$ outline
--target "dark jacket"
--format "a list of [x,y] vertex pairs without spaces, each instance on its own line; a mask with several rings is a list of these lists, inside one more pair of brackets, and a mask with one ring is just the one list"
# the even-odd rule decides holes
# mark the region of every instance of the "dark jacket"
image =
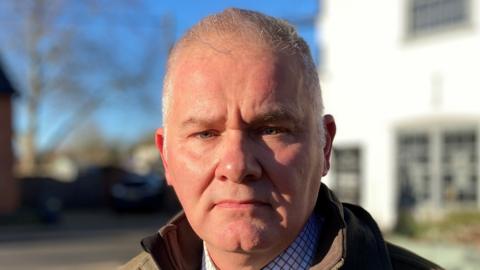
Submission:
[[[385,242],[377,225],[371,216],[361,207],[349,204],[341,204],[326,186],[322,185],[315,209],[324,219],[316,254],[311,269],[367,269],[371,270],[378,269],[443,269],[433,263],[411,252],[387,242]],[[144,251],[121,268],[125,270],[137,269],[146,270],[201,269],[202,241],[193,231],[183,213],[181,213],[154,235],[141,240]]]

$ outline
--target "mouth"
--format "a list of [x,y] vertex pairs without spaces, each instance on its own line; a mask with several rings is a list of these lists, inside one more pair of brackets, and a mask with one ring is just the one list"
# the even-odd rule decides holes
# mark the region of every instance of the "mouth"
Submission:
[[256,200],[223,200],[216,203],[215,202],[215,207],[225,208],[230,209],[245,209],[249,208],[262,207],[269,206],[269,204],[262,201]]

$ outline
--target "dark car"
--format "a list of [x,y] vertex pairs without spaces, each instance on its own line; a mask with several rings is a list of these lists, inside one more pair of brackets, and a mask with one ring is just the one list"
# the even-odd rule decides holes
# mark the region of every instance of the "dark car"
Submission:
[[165,179],[155,174],[140,175],[132,173],[129,174],[120,179],[119,181],[112,185],[111,190],[112,205],[114,209],[119,212],[148,212],[160,210],[162,205],[162,195],[165,185]]

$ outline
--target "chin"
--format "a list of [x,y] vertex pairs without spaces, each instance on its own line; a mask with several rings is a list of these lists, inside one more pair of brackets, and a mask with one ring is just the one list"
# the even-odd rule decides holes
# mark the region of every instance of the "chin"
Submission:
[[218,233],[215,238],[218,247],[221,247],[225,250],[234,252],[249,253],[269,249],[273,243],[274,235],[278,235],[272,228],[263,222],[259,221],[234,221],[226,225],[223,230],[217,230]]

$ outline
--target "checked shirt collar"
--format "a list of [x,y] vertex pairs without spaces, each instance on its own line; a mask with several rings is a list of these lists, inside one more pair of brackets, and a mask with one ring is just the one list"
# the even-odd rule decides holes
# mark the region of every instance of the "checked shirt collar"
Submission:
[[[314,256],[320,230],[321,226],[321,219],[312,214],[301,232],[290,246],[278,256],[264,267],[263,266],[262,270],[296,269],[300,270],[309,269]],[[218,270],[213,263],[209,255],[204,242],[203,245],[202,266],[202,270]]]

